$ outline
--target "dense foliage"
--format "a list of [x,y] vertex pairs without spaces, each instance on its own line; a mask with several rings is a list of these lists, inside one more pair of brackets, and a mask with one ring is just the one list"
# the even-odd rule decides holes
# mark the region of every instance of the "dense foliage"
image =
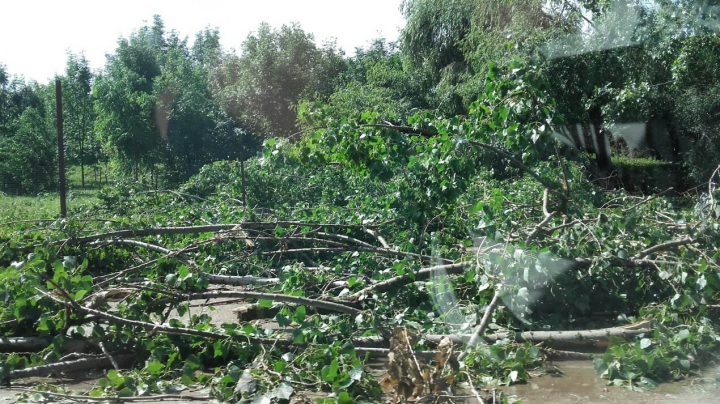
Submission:
[[[555,99],[550,113],[558,116],[552,128],[566,144],[594,154],[599,179],[613,172],[612,155],[638,155],[669,162],[667,174],[676,179],[674,187],[683,191],[706,181],[718,163],[718,138],[713,110],[718,97],[716,7],[695,2],[539,2],[522,0],[483,2],[475,0],[406,0],[401,7],[407,21],[398,44],[379,39],[348,57],[331,42],[320,46],[296,24],[274,29],[265,23],[245,39],[238,54],[220,47],[219,32],[207,29],[197,34],[192,46],[175,31],[167,31],[160,17],[120,41],[101,71],[91,72],[83,55],[69,53],[65,74],[58,77],[64,85],[67,160],[80,167],[83,184],[88,163],[114,178],[149,178],[154,183],[176,186],[209,162],[249,157],[257,153],[263,140],[274,137],[298,139],[302,130],[310,129],[303,117],[302,102],[320,102],[335,115],[359,118],[364,111],[378,112],[377,121],[400,122],[421,109],[449,117],[471,115],[470,105],[483,96],[486,75],[496,67],[519,63],[547,85],[539,87],[541,99]],[[3,192],[31,194],[55,188],[52,136],[54,127],[53,84],[28,83],[1,68],[0,73],[0,160],[6,162],[0,171]],[[22,144],[36,146],[43,168],[23,169],[32,161],[19,158],[30,149]]]
[[[92,74],[84,57],[70,54],[63,82],[70,163],[79,166],[83,183],[86,164],[112,171],[115,184],[98,191],[98,204],[84,204],[67,218],[47,221],[19,220],[1,222],[0,334],[13,337],[0,356],[0,378],[5,382],[35,374],[57,372],[74,357],[113,367],[89,394],[121,397],[175,392],[201,384],[211,398],[236,401],[307,400],[300,391],[322,394],[317,402],[408,401],[427,394],[440,399],[461,389],[524,382],[550,358],[592,358],[599,374],[613,384],[644,388],[697,375],[719,359],[720,229],[720,137],[714,116],[720,87],[714,6],[683,2],[647,3],[407,0],[401,6],[408,22],[397,45],[380,39],[348,58],[331,43],[319,48],[297,24],[276,29],[264,24],[246,39],[239,55],[222,50],[217,30],[199,32],[192,47],[159,19],[121,40],[102,72]],[[54,86],[23,82],[1,69],[0,76],[0,182],[7,193],[35,193],[54,189]],[[201,307],[229,302],[243,305],[238,322],[218,321]],[[367,370],[377,353],[390,362],[380,379]],[[33,171],[16,169],[32,161]]]

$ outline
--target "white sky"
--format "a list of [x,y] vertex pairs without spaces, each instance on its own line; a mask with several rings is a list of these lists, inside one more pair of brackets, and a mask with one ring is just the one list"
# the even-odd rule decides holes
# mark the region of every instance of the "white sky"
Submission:
[[0,64],[5,64],[10,75],[22,75],[27,79],[45,83],[56,74],[64,71],[67,50],[77,53],[84,52],[93,69],[104,67],[106,54],[114,52],[119,36],[128,37],[132,31],[152,22],[153,14],[162,16],[167,31],[174,29],[192,42],[196,33],[206,27],[219,28],[222,46],[227,50],[239,48],[249,33],[256,30],[263,21],[276,28],[297,21],[305,32],[313,34],[318,44],[329,38],[336,38],[338,45],[348,54],[354,54],[355,47],[368,45],[371,40],[381,36],[395,41],[404,22],[399,10],[400,0],[205,0],[199,1],[173,0],[0,0],[1,19],[0,26]]

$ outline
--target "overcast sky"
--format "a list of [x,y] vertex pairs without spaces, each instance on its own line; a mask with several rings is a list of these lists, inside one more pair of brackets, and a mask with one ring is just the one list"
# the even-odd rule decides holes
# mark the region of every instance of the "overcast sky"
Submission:
[[153,15],[158,14],[163,18],[166,30],[174,29],[192,41],[196,33],[206,27],[219,28],[222,45],[226,49],[239,49],[244,39],[264,21],[277,28],[284,24],[298,22],[305,32],[313,33],[318,44],[329,38],[335,38],[339,46],[352,55],[356,46],[367,46],[371,40],[381,36],[395,41],[404,22],[399,10],[400,0],[207,0],[199,1],[177,0],[130,0],[116,1],[94,0],[1,0],[2,18],[0,24],[0,64],[4,64],[10,74],[19,75],[45,83],[56,74],[64,71],[67,50],[77,53],[84,52],[93,68],[101,68],[105,62],[105,54],[113,53],[119,37],[127,37],[132,31],[152,22]]

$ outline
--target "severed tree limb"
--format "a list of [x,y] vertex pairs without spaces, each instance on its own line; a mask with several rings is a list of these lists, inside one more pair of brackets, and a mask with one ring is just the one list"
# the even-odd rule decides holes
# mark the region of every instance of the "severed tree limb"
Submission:
[[115,402],[140,402],[144,401],[159,402],[165,400],[203,401],[210,401],[211,397],[206,395],[202,396],[182,395],[165,394],[159,395],[140,396],[128,397],[96,397],[80,395],[66,394],[11,386],[9,389],[28,393],[79,401],[92,401]]
[[526,244],[533,240],[544,226],[546,225],[552,220],[556,213],[556,211],[555,211],[548,213],[544,220],[541,221],[532,231],[526,238],[525,241]]
[[[172,335],[181,335],[202,337],[217,340],[231,338],[226,334],[209,331],[198,330],[180,327],[176,327],[122,318],[102,311],[81,306],[72,300],[62,301],[40,289],[36,288],[42,294],[59,304],[65,305],[81,313],[94,315],[115,324],[141,328],[151,332]],[[273,340],[247,336],[243,336],[248,342],[258,344],[264,344],[283,343],[283,341]]]
[[268,278],[249,276],[237,276],[217,275],[204,273],[203,276],[208,280],[210,284],[215,284],[239,286],[260,285],[278,284],[280,278]]
[[372,229],[365,229],[365,232],[371,235],[377,239],[381,244],[384,248],[388,249],[392,248],[390,246],[384,238],[376,231]]
[[334,238],[345,241],[348,241],[358,245],[370,248],[375,248],[375,246],[363,241],[346,235],[330,233],[320,232],[316,232],[314,233],[320,236],[324,236],[330,238]]
[[650,202],[657,198],[662,196],[668,193],[674,189],[673,187],[670,187],[651,197],[647,198],[642,201],[635,204],[627,208],[623,209],[623,212],[627,213],[642,205]]
[[[637,259],[631,259],[611,258],[607,260],[612,264],[619,267],[632,268],[639,268],[656,269],[657,267],[655,262],[651,260]],[[576,268],[587,269],[593,265],[593,260],[588,258],[577,258],[569,260],[571,264],[568,269],[572,269]]]
[[115,370],[119,371],[120,370],[120,366],[117,360],[113,357],[112,353],[108,351],[105,345],[101,340],[98,345],[99,345],[102,351],[105,356],[110,362]]
[[[129,273],[143,269],[151,266],[158,262],[159,259],[154,259],[132,267],[130,267],[122,270],[111,274],[95,277],[94,281],[98,282],[94,286],[99,288]],[[167,258],[171,256],[167,254],[162,258]]]
[[527,173],[553,193],[564,201],[567,201],[567,196],[558,190],[558,186],[541,177],[518,159],[510,154],[492,145],[472,140],[467,141],[472,145],[490,150],[509,160],[519,168]]
[[[473,140],[468,140],[468,143],[476,147],[487,149],[492,151],[511,161],[515,165],[522,170],[526,172],[543,185],[559,197],[564,201],[567,201],[567,196],[565,195],[557,189],[557,185],[550,182],[541,177],[517,158],[495,146],[485,143]],[[437,132],[425,130],[424,129],[386,124],[367,124],[363,127],[372,127],[390,129],[394,130],[400,133],[412,135],[418,135],[427,138],[438,136]]]
[[[187,294],[180,297],[183,301],[192,300],[202,300],[222,298],[242,298],[262,300],[269,300],[313,307],[356,316],[362,313],[362,311],[352,307],[343,304],[301,297],[280,294],[253,292],[237,291],[219,291],[217,292],[208,292]],[[172,301],[176,301],[176,298],[169,298],[156,301],[155,304],[165,304]]]
[[593,360],[600,355],[590,353],[570,351],[564,350],[560,350],[549,348],[542,348],[541,346],[540,351],[545,355],[546,359],[557,361],[568,360]]
[[160,193],[171,193],[177,196],[195,199],[205,202],[210,202],[209,200],[195,195],[180,192],[167,189],[169,190],[151,190],[138,192],[137,195],[143,194]]
[[[468,347],[474,347],[480,340],[483,334],[489,323],[491,317],[493,313],[499,302],[500,297],[502,292],[499,286],[495,291],[494,295],[483,316],[480,323],[475,330],[472,336],[468,342]],[[469,351],[465,350],[459,355],[458,360],[462,362],[467,355]]]
[[[261,285],[270,284],[274,284],[278,282],[278,278],[266,278],[247,276],[229,276],[208,274],[202,271],[193,261],[181,256],[182,252],[189,250],[187,249],[180,251],[174,251],[156,245],[134,240],[120,239],[116,240],[101,241],[102,244],[123,244],[137,246],[165,254],[167,256],[177,256],[178,259],[187,265],[199,271],[202,276],[208,279],[211,283],[242,286],[259,284]],[[146,267],[142,264],[122,271],[113,275],[124,274],[139,267]],[[101,284],[108,283],[110,279]]]
[[[68,361],[64,361],[51,364],[42,365],[20,370],[14,370],[9,372],[8,379],[14,379],[41,376],[45,376],[62,372],[73,371],[96,368],[105,368],[112,367],[111,361],[105,355],[97,356]],[[124,365],[122,367],[128,367],[135,359],[137,355],[133,354],[124,354],[116,355],[116,361]]]
[[418,135],[428,138],[438,136],[438,133],[436,131],[432,131],[420,128],[416,128],[404,126],[394,125],[388,123],[386,124],[365,124],[360,126],[364,127],[368,127],[386,129],[390,129],[400,133]]
[[240,225],[243,230],[248,230],[271,229],[276,227],[303,226],[348,229],[356,229],[362,231],[368,227],[379,227],[376,225],[368,225],[370,224],[359,225],[324,223],[307,223],[296,221],[278,221],[274,222],[245,222],[226,224],[217,224],[194,226],[164,227],[116,231],[60,240],[46,244],[42,246],[67,245],[81,244],[104,239],[140,237],[160,235],[171,235],[205,233],[213,233],[223,231],[230,231]]
[[352,252],[368,252],[403,258],[409,256],[420,260],[429,261],[438,260],[448,264],[453,262],[447,259],[409,252],[398,251],[390,249],[375,247],[370,248],[359,246],[357,247],[315,247],[301,248],[261,252],[260,255],[277,255],[291,253],[333,252],[337,252],[341,251]]
[[369,286],[349,296],[348,300],[353,302],[370,293],[380,293],[421,280],[427,279],[433,275],[459,274],[463,273],[465,269],[475,264],[471,260],[454,264],[435,266],[421,269],[413,274],[407,274],[391,278]]
[[[562,342],[567,342],[571,345],[581,347],[585,345],[596,345],[600,342],[608,341],[612,337],[620,337],[627,338],[651,332],[652,328],[647,326],[635,329],[630,329],[622,327],[614,327],[590,330],[556,331],[498,332],[482,336],[484,341],[491,344],[499,340],[508,339],[519,342],[545,343]],[[456,345],[465,345],[470,341],[473,335],[467,334],[425,334],[420,337],[433,344],[438,344],[446,337]],[[355,346],[362,347],[382,347],[387,346],[388,342],[383,336],[366,336],[364,337],[353,337],[352,341]]]
[[177,255],[181,253],[157,245],[135,240],[127,239],[113,239],[111,240],[100,241],[90,244],[93,245],[129,245],[139,247],[153,251],[169,255]]
[[56,222],[66,220],[69,222],[95,222],[120,223],[119,221],[110,219],[96,218],[69,218],[65,219],[33,219],[17,220],[2,222],[0,222],[0,226],[12,225],[26,223],[35,223],[52,222]]
[[672,241],[656,245],[641,251],[633,257],[634,260],[638,260],[643,258],[655,252],[668,250],[677,247],[690,244],[696,241],[691,238],[686,238],[680,240]]

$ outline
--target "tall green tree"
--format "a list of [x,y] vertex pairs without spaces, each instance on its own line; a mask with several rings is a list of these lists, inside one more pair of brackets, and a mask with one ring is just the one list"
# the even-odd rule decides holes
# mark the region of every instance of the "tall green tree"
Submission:
[[26,84],[16,77],[13,84],[14,93],[10,94],[12,111],[20,111],[19,115],[12,117],[13,121],[10,126],[11,132],[0,136],[0,187],[6,192],[17,194],[34,194],[57,189],[57,146],[54,125],[55,121],[53,105],[54,86],[44,86],[34,82]]
[[242,52],[240,56],[226,55],[213,75],[213,89],[228,114],[235,120],[249,122],[255,131],[266,137],[286,137],[297,132],[297,114],[295,110],[299,100],[306,98],[320,98],[328,96],[334,88],[334,84],[343,68],[339,54],[332,44],[320,50],[315,44],[313,36],[304,32],[298,25],[285,25],[278,30],[263,22],[256,33],[249,35],[242,45]]
[[422,75],[417,75],[416,71],[407,69],[397,44],[387,41],[383,38],[377,38],[366,48],[357,48],[354,56],[346,60],[347,68],[341,77],[342,83],[329,98],[328,103],[338,115],[359,117],[364,111],[376,111],[382,119],[394,120],[399,117],[408,115],[413,108],[428,108]]
[[95,116],[92,95],[93,76],[88,62],[84,55],[78,55],[68,52],[65,75],[62,79],[64,124],[68,158],[69,164],[79,164],[81,171],[81,186],[85,188],[85,170],[86,164],[95,162],[96,158],[93,154],[97,149],[94,145],[96,140],[93,131]]
[[123,38],[119,40],[115,55],[110,55],[104,73],[97,81],[93,89],[95,108],[97,115],[95,129],[125,171],[131,171],[137,181],[141,167],[149,168],[159,161],[162,143],[155,115],[157,99],[153,91],[153,80],[161,74],[161,64],[166,48],[163,21],[156,15],[152,28],[147,26],[131,34],[128,39]]
[[[563,33],[576,31],[579,26],[578,12],[570,12],[573,8],[564,1],[543,2],[536,0],[404,0],[401,7],[407,22],[401,33],[402,50],[408,70],[414,70],[427,77],[424,91],[432,108],[439,108],[447,114],[467,113],[467,106],[481,95],[486,66],[489,62],[505,64],[519,58],[526,60],[533,56],[547,40]],[[567,7],[557,7],[561,3]]]
[[217,43],[205,43],[211,47],[207,50],[195,46],[191,52],[184,41],[171,43],[166,53],[161,75],[154,80],[154,92],[157,103],[156,117],[165,149],[164,161],[167,167],[173,171],[175,180],[185,180],[198,171],[200,167],[215,160],[233,158],[239,155],[242,145],[235,130],[242,127],[241,123],[236,123],[226,116],[214,99],[208,87],[207,64],[211,63]]

